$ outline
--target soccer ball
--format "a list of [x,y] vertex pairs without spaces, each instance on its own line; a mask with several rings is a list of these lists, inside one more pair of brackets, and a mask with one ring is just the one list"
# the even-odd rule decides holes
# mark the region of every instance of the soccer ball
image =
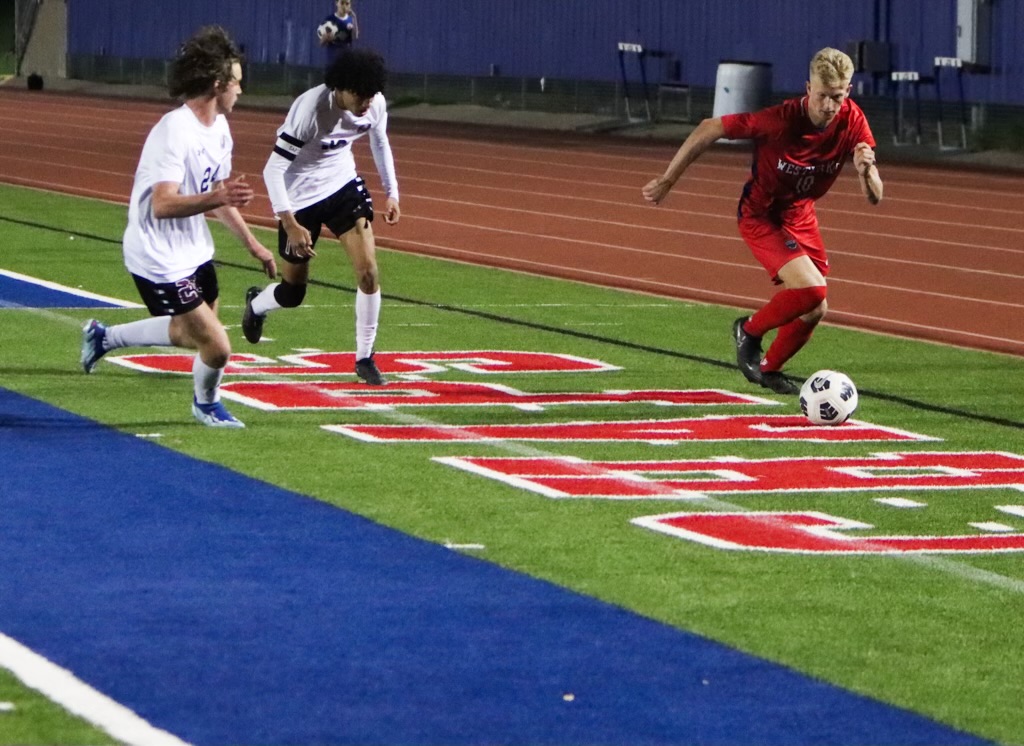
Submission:
[[318,37],[321,41],[333,39],[339,32],[339,28],[335,22],[331,20],[326,20],[317,27],[317,33]]
[[854,413],[858,405],[858,395],[855,385],[848,376],[840,372],[829,370],[820,370],[809,377],[801,387],[799,401],[802,412],[810,422],[816,425],[838,425],[848,420]]

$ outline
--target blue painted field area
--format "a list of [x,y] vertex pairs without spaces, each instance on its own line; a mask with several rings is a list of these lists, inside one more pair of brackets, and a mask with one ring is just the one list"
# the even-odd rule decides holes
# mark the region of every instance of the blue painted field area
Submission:
[[45,282],[0,270],[0,307],[57,308],[108,308],[141,307],[137,304],[104,297],[58,284]]
[[975,744],[981,740],[604,603],[423,541],[314,500],[176,453],[0,388],[0,629],[167,731],[196,744],[480,744],[489,743],[578,744]]

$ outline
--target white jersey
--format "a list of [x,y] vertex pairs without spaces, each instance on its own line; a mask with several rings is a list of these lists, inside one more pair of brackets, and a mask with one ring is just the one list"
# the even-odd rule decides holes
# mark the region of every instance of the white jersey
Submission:
[[231,171],[233,142],[226,118],[219,114],[211,126],[203,125],[188,106],[183,105],[164,116],[151,130],[146,140],[135,175],[123,245],[125,263],[129,272],[159,283],[172,282],[191,275],[198,267],[213,258],[214,244],[204,214],[180,218],[155,218],[152,209],[153,188],[158,182],[178,183],[180,195],[194,195],[209,191],[216,182],[227,179]]
[[374,160],[387,196],[398,200],[398,189],[393,157],[387,134],[387,111],[385,97],[379,93],[374,96],[366,113],[360,117],[338,107],[333,90],[324,85],[320,85],[303,93],[294,101],[282,126],[278,129],[276,144],[267,162],[263,174],[274,213],[295,212],[328,197],[356,178],[357,174],[351,143],[368,133]]

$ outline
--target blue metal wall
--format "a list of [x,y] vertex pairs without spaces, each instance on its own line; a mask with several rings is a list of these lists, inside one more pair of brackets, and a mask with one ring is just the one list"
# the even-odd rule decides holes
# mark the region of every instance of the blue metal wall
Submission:
[[[487,75],[494,64],[504,76],[610,80],[618,78],[617,41],[629,41],[669,53],[680,62],[683,79],[696,86],[713,87],[718,63],[724,59],[766,61],[773,64],[773,88],[781,92],[802,91],[808,57],[823,45],[844,48],[850,40],[874,39],[894,44],[894,68],[930,73],[933,57],[956,55],[956,0],[626,0],[354,0],[362,34],[358,44],[378,48],[394,71],[459,75]],[[218,22],[230,30],[252,61],[318,65],[324,61],[312,30],[333,8],[333,0],[175,0],[69,0],[69,51],[73,54],[105,54],[117,57],[169,58],[180,40],[204,23]],[[978,101],[1024,104],[1024,44],[1024,1],[996,0],[992,5],[992,73],[966,76],[968,98]],[[648,64],[651,79],[665,77],[664,65],[654,59]]]

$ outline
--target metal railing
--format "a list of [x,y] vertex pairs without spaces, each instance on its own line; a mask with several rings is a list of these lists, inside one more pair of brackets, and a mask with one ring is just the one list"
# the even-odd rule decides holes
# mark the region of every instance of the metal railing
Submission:
[[[627,119],[622,82],[552,79],[493,76],[463,76],[415,73],[391,73],[387,93],[392,107],[426,103],[435,105],[470,104],[501,110],[593,115],[597,119],[610,124]],[[165,86],[167,62],[163,60],[122,58],[99,55],[69,55],[68,74],[71,78],[113,84]],[[1024,107],[971,104],[967,148],[972,149],[999,149],[1019,151],[1024,140]],[[896,131],[912,124],[920,130],[920,147],[938,150],[937,123],[939,118],[938,103],[933,100],[922,100],[920,104],[921,122],[904,122],[899,116],[898,99],[890,94],[855,97],[869,117],[876,139],[880,145],[891,143]],[[250,63],[245,72],[245,89],[248,96],[280,96],[286,107],[291,98],[322,81],[322,68],[282,64]],[[686,99],[666,101],[657,111],[655,122],[677,122],[681,119],[694,124],[712,114],[715,90],[695,86]],[[783,94],[775,93],[771,103],[784,98]]]

